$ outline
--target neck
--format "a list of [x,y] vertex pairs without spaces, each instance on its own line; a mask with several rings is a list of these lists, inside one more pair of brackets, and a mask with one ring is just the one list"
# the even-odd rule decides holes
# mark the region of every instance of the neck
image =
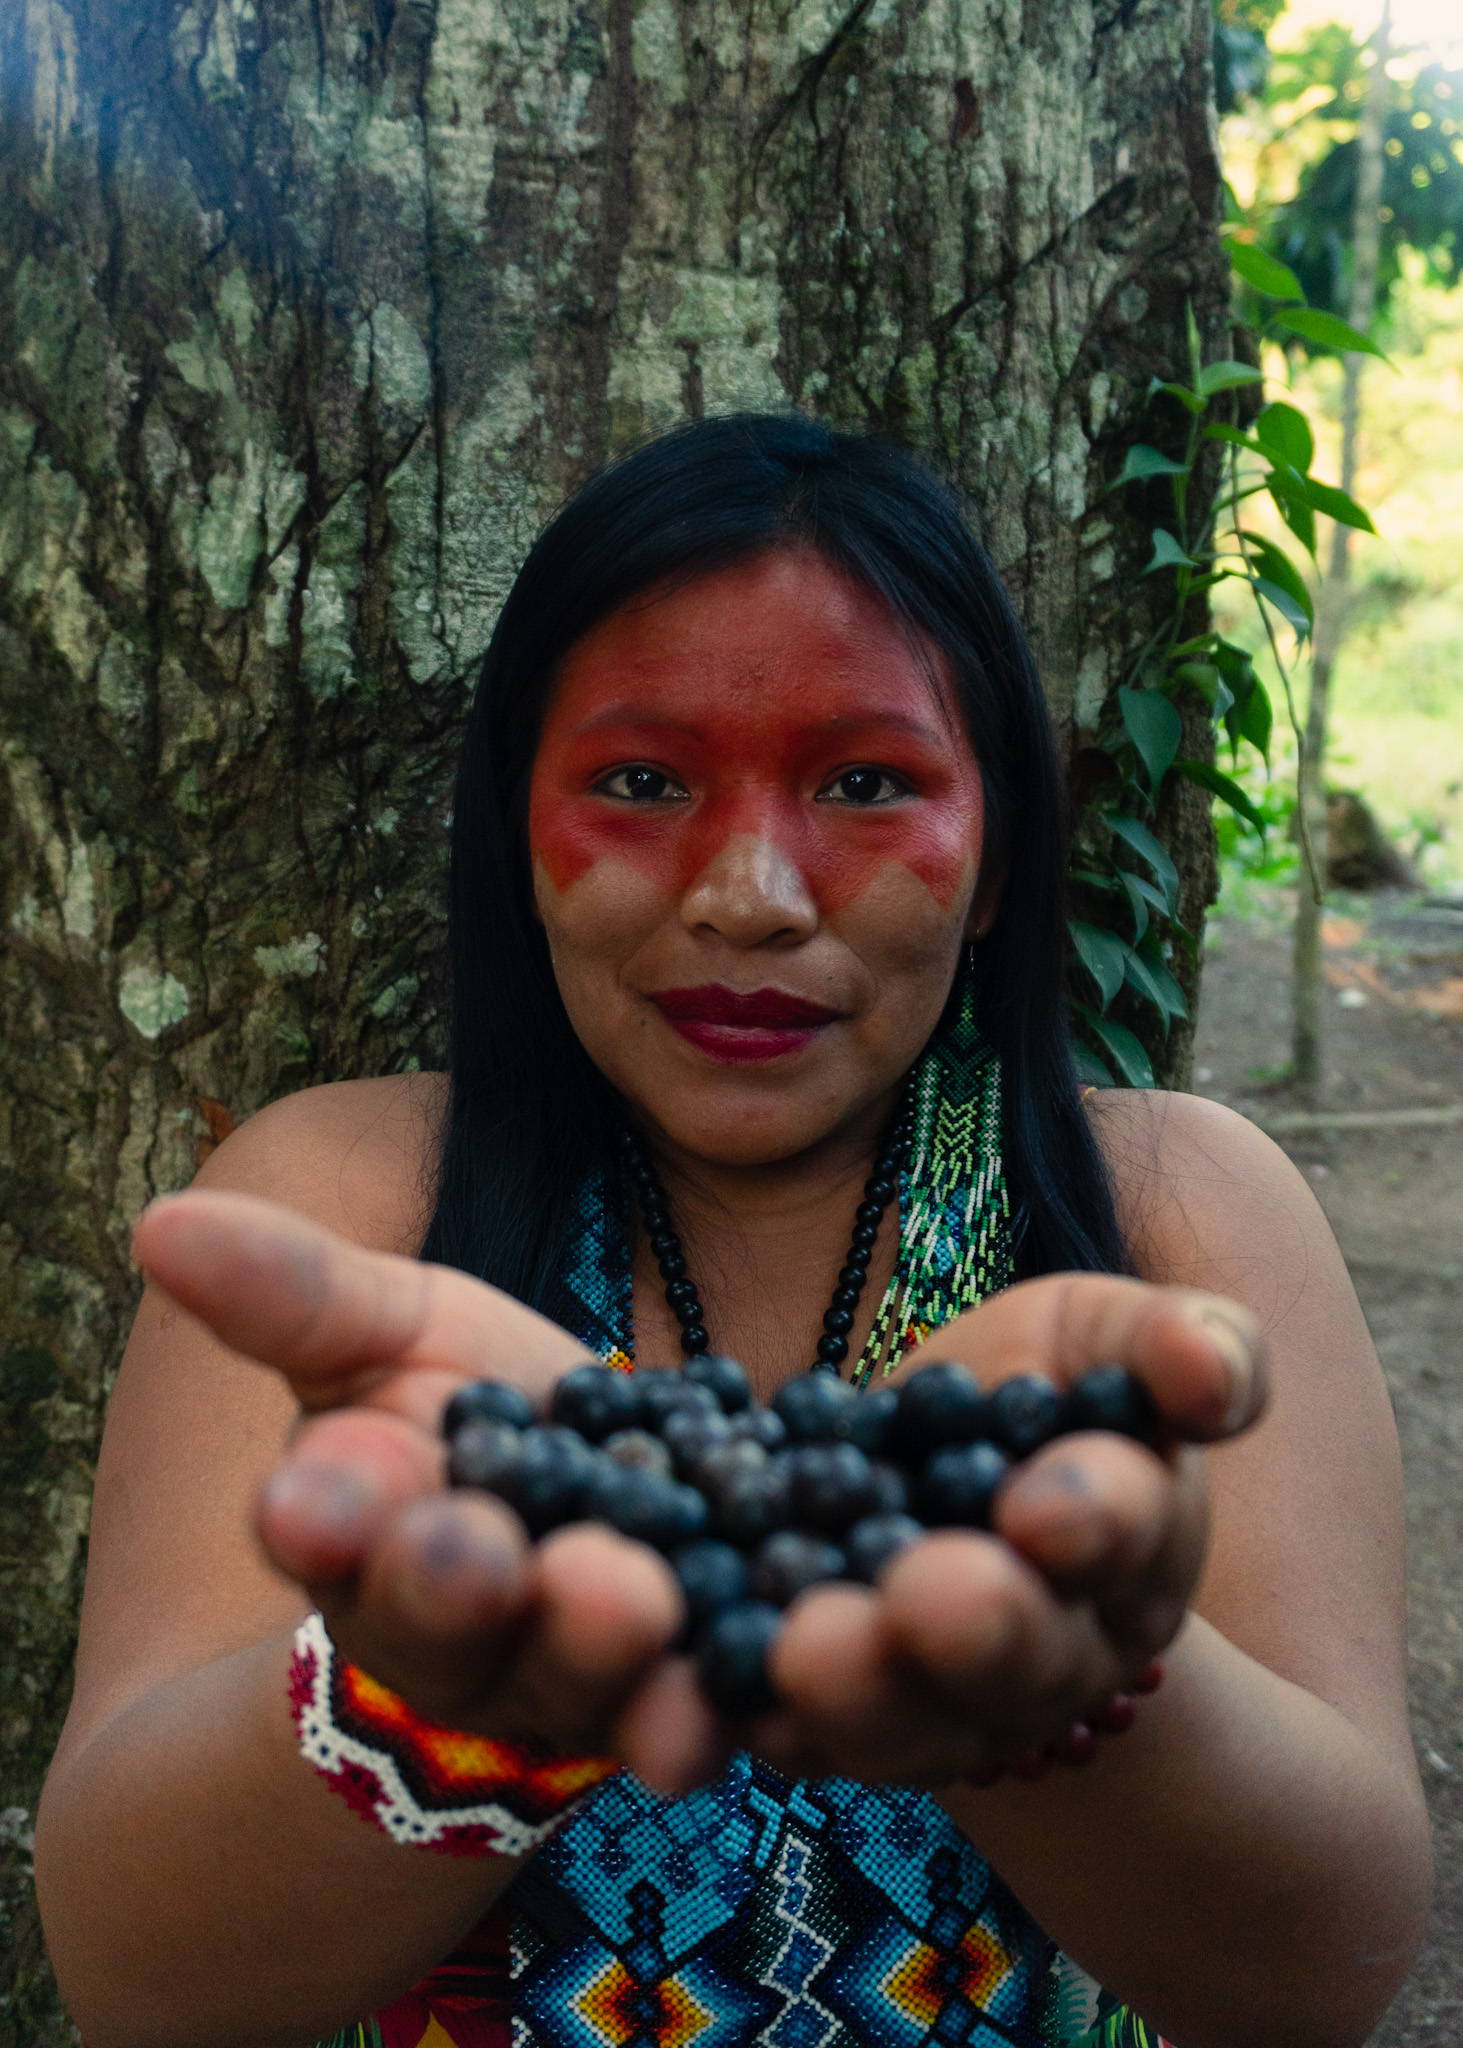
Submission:
[[[707,1161],[661,1141],[650,1151],[705,1314],[712,1349],[731,1352],[747,1366],[759,1390],[767,1392],[811,1365],[837,1274],[847,1255],[856,1208],[899,1099],[896,1091],[853,1124],[788,1160],[749,1166]],[[667,1306],[655,1259],[641,1230],[634,1253],[636,1354],[643,1363],[669,1363],[678,1356],[679,1327]],[[855,1358],[892,1273],[898,1245],[898,1203],[886,1212],[850,1341],[850,1358]]]
[[823,1206],[843,1203],[867,1176],[892,1116],[897,1098],[890,1096],[854,1123],[789,1159],[746,1165],[704,1160],[662,1139],[647,1146],[673,1207],[681,1234],[704,1227],[716,1233],[731,1225],[753,1237],[775,1236],[782,1230],[817,1213]]

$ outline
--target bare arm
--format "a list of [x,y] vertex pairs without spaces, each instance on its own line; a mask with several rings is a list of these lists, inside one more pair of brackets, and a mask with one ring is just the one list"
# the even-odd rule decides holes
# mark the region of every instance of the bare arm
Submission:
[[[1182,2048],[1358,2048],[1399,1986],[1420,1943],[1429,1887],[1427,1827],[1406,1721],[1400,1467],[1382,1374],[1332,1236],[1305,1184],[1267,1139],[1227,1111],[1185,1098],[1148,1098],[1103,1106],[1130,1227],[1149,1279],[1213,1291],[1250,1308],[1269,1340],[1271,1405],[1253,1431],[1207,1455],[1211,1539],[1193,1610],[1167,1657],[1170,1676],[1127,1737],[1102,1746],[1094,1767],[986,1790],[944,1790],[941,1799],[1049,1934]],[[1172,1517],[1156,1462],[1127,1445],[1051,1448],[1010,1491],[998,1525],[1028,1554],[1052,1568],[1050,1502],[1033,1490],[1042,1465],[1080,1480],[1088,1498],[1059,1517],[1065,1545],[1092,1531],[1098,1552],[1090,1572],[1069,1571],[1059,1600],[1012,1556],[937,1537],[890,1572],[877,1642],[893,1643],[980,1718],[1001,1718],[1004,1700],[1068,1683],[1085,1604],[1137,1572]],[[868,1634],[851,1608],[840,1631],[831,1596],[821,1616],[809,1607],[789,1628],[779,1672],[802,1706],[824,1712],[834,1758],[874,1727],[910,1721],[867,1673],[848,1679]],[[1035,1326],[1016,1289],[941,1334],[995,1380],[1033,1364]],[[1122,1315],[1113,1282],[1031,1282],[1051,1302],[1047,1356],[1105,1348],[1090,1324]],[[1010,1623],[1004,1649],[973,1654],[999,1608]]]
[[[36,1866],[46,1931],[62,1992],[92,2048],[263,2048],[306,2041],[370,2012],[436,1965],[483,1913],[519,1866],[503,1859],[462,1860],[401,1848],[360,1820],[299,1758],[285,1694],[291,1635],[310,1599],[268,1565],[251,1535],[258,1493],[300,1417],[286,1380],[251,1363],[153,1287],[147,1288],[111,1406],[99,1469],[74,1700],[40,1810]],[[435,1586],[434,1640],[410,1633],[424,1547],[399,1532],[376,1559],[373,1587],[330,1573],[332,1543],[348,1561],[356,1541],[318,1500],[275,1508],[276,1533],[341,1616],[343,1633],[395,1628],[425,1667],[438,1646],[445,1670],[471,1633],[480,1658],[492,1650],[492,1619],[531,1614],[540,1688],[583,1701],[625,1692],[676,1622],[675,1600],[662,1566],[641,1549],[580,1531],[556,1558],[529,1559],[514,1519],[479,1500],[467,1505],[468,1571]],[[231,1138],[198,1177],[202,1187],[265,1195],[376,1251],[406,1252],[416,1227],[402,1194],[411,1182],[388,1129],[363,1118],[358,1083],[275,1104]],[[578,1354],[567,1335],[461,1276],[412,1265],[406,1277],[442,1275],[434,1310],[413,1334],[426,1356],[416,1377],[425,1411],[440,1405],[442,1387],[489,1366],[495,1337],[508,1346],[502,1369],[549,1377]],[[310,1276],[288,1269],[288,1248],[242,1281],[266,1350],[293,1346],[302,1362],[310,1345]],[[404,1422],[371,1521],[431,1483],[426,1435]],[[321,1358],[350,1334],[332,1324],[326,1275],[314,1335]],[[162,1210],[148,1220],[155,1249],[178,1230]],[[584,1611],[598,1600],[600,1642],[585,1644]],[[426,1296],[414,1286],[395,1311],[408,1321]],[[205,1294],[207,1257],[182,1259]],[[351,1303],[359,1343],[370,1293]]]

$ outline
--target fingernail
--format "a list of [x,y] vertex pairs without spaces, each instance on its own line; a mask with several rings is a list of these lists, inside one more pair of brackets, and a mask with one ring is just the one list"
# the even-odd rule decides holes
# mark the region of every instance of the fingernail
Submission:
[[1220,1427],[1226,1434],[1238,1429],[1249,1416],[1254,1393],[1255,1365],[1250,1343],[1236,1323],[1221,1310],[1206,1307],[1199,1310],[1197,1319],[1204,1332],[1224,1359],[1229,1379],[1229,1396]]
[[1093,1491],[1088,1476],[1079,1466],[1069,1462],[1053,1461],[1043,1465],[1023,1483],[1023,1493],[1028,1497],[1041,1496],[1091,1499]]
[[476,1580],[486,1575],[504,1579],[518,1568],[518,1559],[510,1546],[493,1538],[479,1528],[465,1529],[457,1520],[443,1514],[434,1523],[420,1544],[418,1555],[423,1575],[432,1582],[443,1583],[457,1579],[467,1570]]
[[1094,1491],[1085,1472],[1074,1464],[1054,1463],[1019,1481],[1022,1504],[1054,1509],[1037,1538],[1042,1563],[1047,1570],[1082,1571],[1095,1563],[1111,1548],[1112,1536],[1106,1516],[1093,1511]]
[[308,1520],[316,1534],[338,1540],[350,1540],[364,1535],[369,1517],[378,1499],[377,1489],[360,1475],[334,1465],[301,1463],[290,1465],[272,1475],[263,1489],[267,1507]]

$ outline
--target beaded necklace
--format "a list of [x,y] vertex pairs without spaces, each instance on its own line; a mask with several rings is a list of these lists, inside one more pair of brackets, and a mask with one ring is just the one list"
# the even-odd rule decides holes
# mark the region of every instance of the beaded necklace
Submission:
[[[856,1211],[850,1244],[837,1278],[818,1344],[813,1368],[837,1374],[848,1351],[848,1333],[852,1329],[885,1209],[896,1194],[913,1128],[912,1110],[907,1101],[892,1123]],[[690,1357],[708,1353],[710,1340],[697,1287],[689,1277],[682,1245],[672,1224],[666,1195],[652,1162],[634,1133],[625,1127],[620,1133],[620,1150],[634,1184],[652,1253],[656,1256],[668,1306],[681,1324],[681,1349]]]

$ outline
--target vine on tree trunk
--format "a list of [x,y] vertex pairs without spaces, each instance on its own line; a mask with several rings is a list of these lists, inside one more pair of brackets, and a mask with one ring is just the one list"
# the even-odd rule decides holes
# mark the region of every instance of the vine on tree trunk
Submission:
[[[1314,564],[1317,514],[1365,532],[1376,532],[1368,513],[1346,492],[1313,476],[1314,436],[1304,413],[1283,398],[1261,404],[1248,430],[1216,415],[1229,393],[1266,382],[1263,370],[1236,358],[1203,362],[1197,323],[1189,312],[1187,381],[1152,379],[1148,399],[1185,415],[1183,445],[1174,455],[1146,442],[1131,443],[1111,488],[1165,484],[1172,509],[1152,530],[1153,553],[1141,573],[1170,578],[1172,600],[1159,627],[1139,649],[1096,737],[1111,767],[1083,810],[1075,838],[1072,878],[1095,908],[1089,916],[1068,919],[1070,996],[1083,1078],[1099,1085],[1154,1086],[1151,1062],[1138,1034],[1110,1013],[1122,992],[1152,1011],[1163,1034],[1186,1012],[1185,996],[1169,965],[1174,945],[1196,946],[1194,936],[1177,915],[1179,876],[1153,825],[1168,778],[1179,775],[1207,789],[1263,838],[1267,822],[1236,779],[1206,761],[1183,756],[1180,699],[1198,695],[1229,743],[1233,765],[1244,745],[1268,759],[1274,708],[1249,652],[1209,624],[1192,633],[1195,608],[1220,581],[1238,578],[1250,588],[1281,681],[1290,724],[1303,760],[1303,738],[1277,628],[1289,629],[1298,655],[1311,639],[1315,609],[1305,577],[1289,550],[1244,523],[1246,502],[1264,492]],[[1382,355],[1373,339],[1335,316],[1308,306],[1295,273],[1252,243],[1231,236],[1228,252],[1235,277],[1275,304],[1255,338]],[[1190,486],[1206,443],[1223,443],[1228,455],[1227,483],[1201,518],[1190,516]],[[1302,841],[1313,880],[1320,874],[1314,850]]]

